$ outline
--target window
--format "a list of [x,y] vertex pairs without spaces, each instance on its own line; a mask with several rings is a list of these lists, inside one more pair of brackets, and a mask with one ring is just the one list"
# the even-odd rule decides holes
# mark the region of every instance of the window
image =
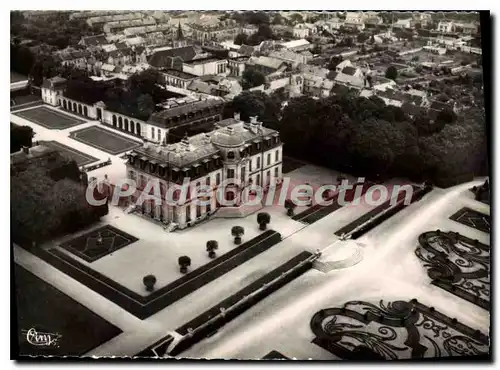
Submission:
[[161,130],[159,129],[157,131],[158,139],[160,142],[161,138]]
[[252,172],[252,160],[249,160],[248,165],[249,163],[249,172]]
[[228,169],[227,172],[227,179],[234,179],[234,169]]
[[221,180],[220,175],[221,177],[220,173],[217,173],[216,176],[216,185],[218,186],[220,184]]
[[151,136],[154,141],[155,138],[155,132],[154,128],[151,128]]
[[267,165],[270,165],[271,161],[271,153],[268,153],[267,156]]
[[133,171],[129,171],[129,178],[133,180],[135,180],[135,172]]
[[276,150],[275,155],[275,161],[278,162],[279,160],[279,150]]
[[244,183],[245,179],[245,168],[244,165],[241,169],[241,181],[243,181]]
[[279,168],[277,165],[275,168],[274,174],[275,178],[278,178],[279,176]]
[[266,177],[267,179],[267,183],[269,184],[271,179],[270,176],[271,176],[270,173],[272,171],[268,170],[267,173]]
[[259,185],[260,187],[260,181],[261,183],[260,178],[260,174],[257,174],[256,179],[256,185]]
[[233,151],[229,151],[227,154],[227,158],[230,159],[234,159],[234,153]]
[[260,157],[257,157],[256,167],[257,169],[260,168]]
[[209,175],[206,179],[206,185],[209,186],[210,186],[210,177]]

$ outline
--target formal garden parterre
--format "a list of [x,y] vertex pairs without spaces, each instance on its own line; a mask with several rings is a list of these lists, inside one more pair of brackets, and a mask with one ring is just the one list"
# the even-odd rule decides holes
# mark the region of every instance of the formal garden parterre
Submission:
[[38,144],[42,145],[47,146],[58,151],[63,155],[75,161],[78,166],[84,166],[94,162],[96,162],[100,159],[84,153],[56,141],[39,141]]
[[31,109],[21,111],[15,113],[15,115],[33,122],[39,125],[49,129],[65,129],[73,127],[87,122],[87,121],[73,117],[45,106],[42,106]]
[[93,262],[105,256],[129,245],[137,241],[138,239],[110,225],[106,225],[94,230],[93,230],[78,237],[60,244],[62,248],[83,259],[88,262]]
[[246,242],[195,270],[164,286],[154,290],[146,296],[139,294],[127,288],[101,273],[93,269],[88,265],[81,262],[71,256],[73,254],[56,248],[46,250],[42,248],[29,248],[30,252],[95,291],[139,318],[144,319],[191,293],[235,268],[252,258],[278,244],[281,240],[281,235],[273,230],[267,230],[256,237]]
[[116,155],[142,145],[137,141],[133,140],[114,132],[110,131],[98,126],[92,126],[71,132],[70,137],[73,139],[113,155]]
[[472,228],[479,230],[486,233],[490,233],[491,225],[490,216],[471,209],[466,207],[464,207],[450,217],[450,219]]

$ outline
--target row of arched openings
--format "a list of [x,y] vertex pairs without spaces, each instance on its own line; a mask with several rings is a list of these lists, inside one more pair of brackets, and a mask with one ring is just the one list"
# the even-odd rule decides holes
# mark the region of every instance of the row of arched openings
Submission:
[[128,117],[123,119],[121,116],[112,115],[112,122],[113,126],[118,128],[118,129],[126,131],[131,133],[134,134],[140,135],[141,133],[141,127],[139,122],[135,122],[131,119],[129,123]]
[[70,100],[63,99],[62,101],[63,107],[64,109],[84,116],[88,117],[88,110],[87,106],[74,102],[68,101]]

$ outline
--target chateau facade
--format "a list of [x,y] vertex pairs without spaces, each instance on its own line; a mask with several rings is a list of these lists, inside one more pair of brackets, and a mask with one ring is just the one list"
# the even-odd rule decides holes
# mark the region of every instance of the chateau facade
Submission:
[[[172,229],[182,229],[200,222],[217,211],[228,211],[227,215],[241,216],[245,211],[245,199],[242,195],[243,190],[252,183],[265,188],[282,180],[282,144],[277,131],[265,127],[253,117],[251,123],[241,122],[237,114],[236,117],[220,121],[214,131],[184,138],[181,142],[170,145],[163,144],[153,145],[146,143],[143,147],[134,149],[130,155],[127,164],[127,177],[137,183],[137,191],[130,198],[131,204],[136,204],[148,182],[158,180],[162,196],[157,203],[150,199],[138,206],[143,214],[167,225]],[[201,205],[194,201],[197,194],[192,190],[202,185],[210,186],[209,204]],[[184,198],[179,187],[183,185],[185,178],[189,179],[189,190]],[[225,200],[231,201],[231,205],[221,205],[219,202],[222,192]],[[168,193],[173,195],[173,201],[165,202]],[[201,195],[208,196],[202,190]],[[176,190],[169,189],[176,185]]]

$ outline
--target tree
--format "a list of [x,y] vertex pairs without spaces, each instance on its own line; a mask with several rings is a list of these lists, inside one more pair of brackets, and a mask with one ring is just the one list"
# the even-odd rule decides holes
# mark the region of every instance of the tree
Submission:
[[302,23],[304,22],[303,17],[300,13],[293,13],[289,18],[291,23],[294,24]]
[[281,25],[285,23],[285,19],[281,16],[281,14],[277,12],[274,16],[273,19],[272,23],[275,25]]
[[332,57],[331,57],[327,67],[328,69],[333,71],[336,70],[337,65],[341,63],[343,60],[342,56],[341,55],[337,55]]
[[278,123],[279,123],[281,104],[284,101],[278,90],[270,96],[261,91],[244,91],[225,106],[225,110],[224,117],[228,118],[233,116],[234,112],[239,112],[241,120],[249,122],[250,117],[255,116],[261,120],[265,126],[275,129],[279,128]]
[[248,35],[244,33],[240,33],[236,35],[234,40],[234,44],[239,45],[248,44]]
[[385,76],[385,77],[389,79],[396,80],[397,76],[398,76],[398,72],[395,66],[389,66],[386,71]]
[[10,137],[11,145],[10,152],[13,153],[19,151],[23,147],[28,147],[28,148],[32,147],[32,138],[34,137],[34,133],[32,128],[28,126],[18,126],[11,123],[10,133]]
[[244,234],[244,228],[241,226],[233,226],[231,230],[231,233],[234,238],[234,243],[238,245],[241,244],[242,239],[241,238]]
[[457,117],[453,110],[449,108],[445,108],[439,112],[436,118],[436,121],[445,123],[446,124],[450,124],[456,121]]
[[271,217],[269,213],[265,212],[259,212],[257,215],[257,222],[259,225],[260,230],[266,230],[267,224],[270,223],[271,219]]
[[250,88],[263,85],[266,81],[265,77],[261,72],[253,70],[254,69],[244,70],[242,77],[242,86],[244,90],[250,89]]
[[155,285],[157,280],[155,276],[153,275],[146,275],[143,279],[143,284],[145,285],[146,289],[146,290],[150,292],[154,290],[154,285]]
[[148,94],[141,94],[137,99],[137,108],[138,114],[142,117],[149,117],[153,113],[154,109],[154,102],[152,97]]
[[187,256],[180,256],[178,259],[178,263],[180,267],[180,272],[183,273],[187,273],[187,270],[188,268],[191,264],[191,259]]
[[370,37],[370,36],[364,33],[361,33],[357,35],[357,42],[359,43],[363,43],[367,41]]
[[214,259],[216,255],[215,250],[219,249],[218,248],[218,242],[215,240],[208,240],[206,244],[206,249],[210,258]]

